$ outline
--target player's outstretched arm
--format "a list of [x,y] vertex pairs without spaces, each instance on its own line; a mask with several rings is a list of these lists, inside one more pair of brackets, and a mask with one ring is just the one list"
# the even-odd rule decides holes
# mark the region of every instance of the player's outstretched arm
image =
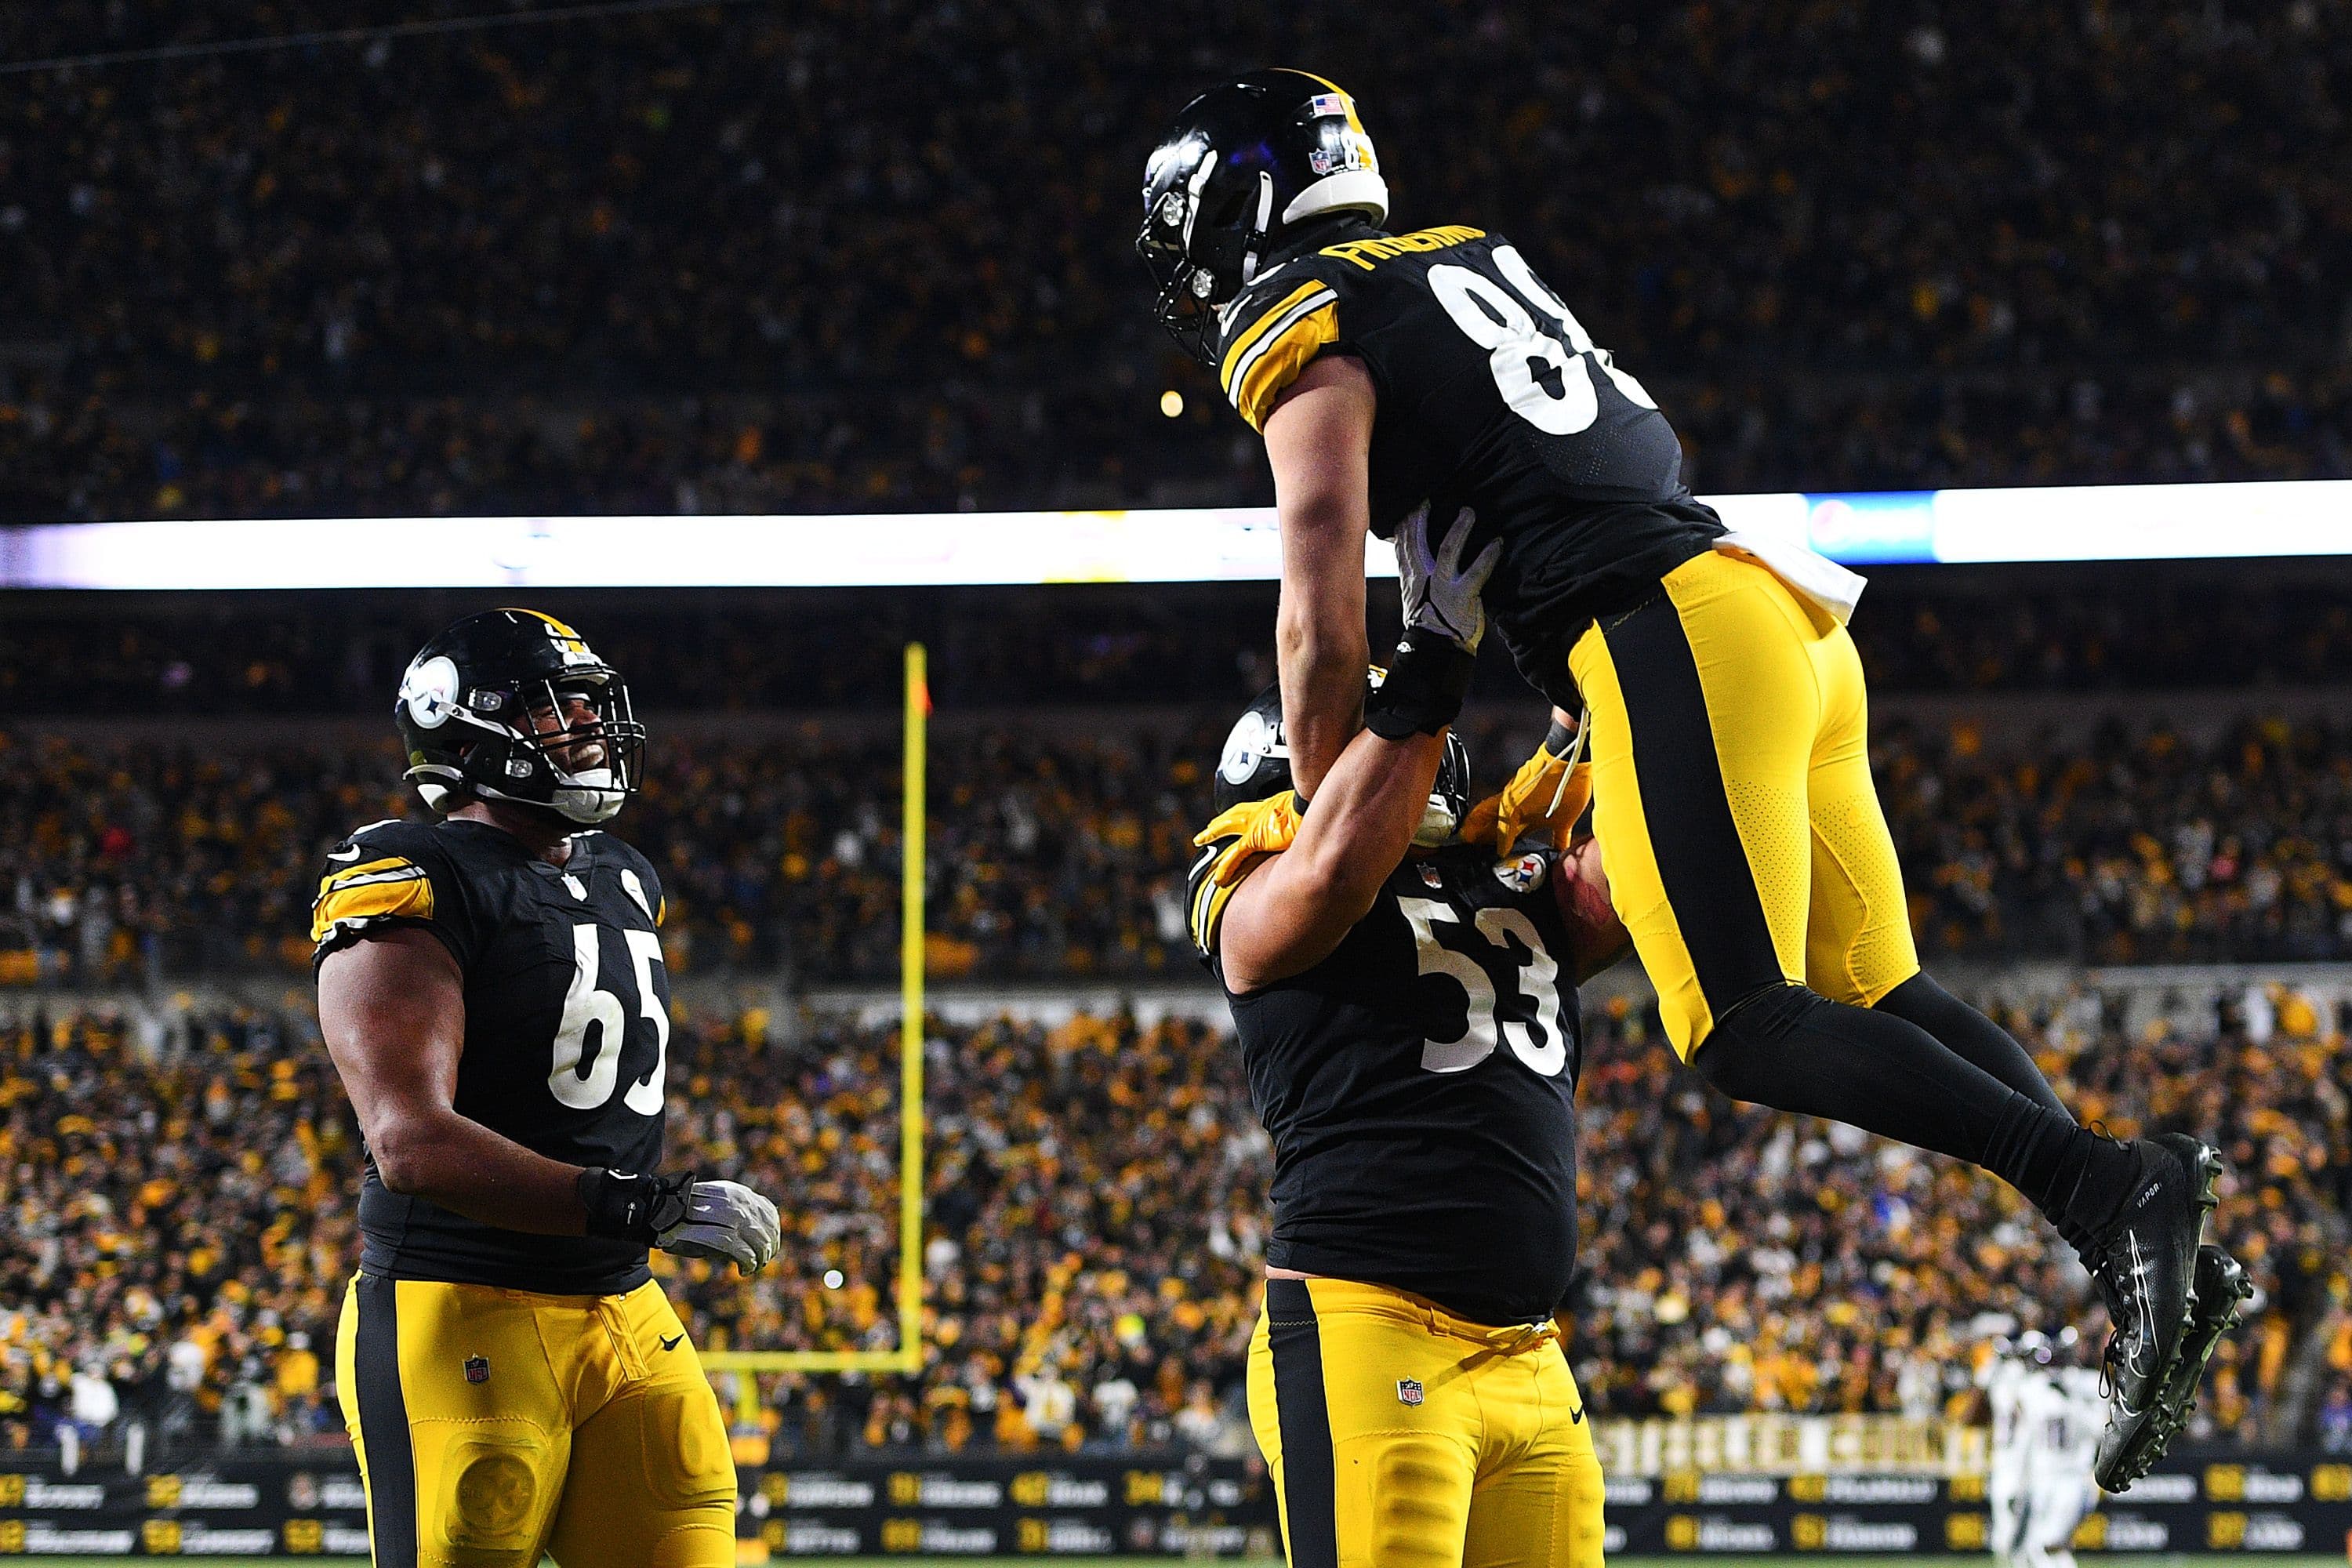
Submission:
[[1394,740],[1360,730],[1325,776],[1290,847],[1262,860],[1235,890],[1223,911],[1217,950],[1226,984],[1244,993],[1301,973],[1328,956],[1370,909],[1383,884],[1402,859],[1427,809],[1443,753],[1443,734],[1414,733]]
[[1355,358],[1327,354],[1311,362],[1282,394],[1265,419],[1264,435],[1276,485],[1283,561],[1277,626],[1277,659],[1286,732],[1294,778],[1302,795],[1319,800],[1322,781],[1360,726],[1367,662],[1364,553],[1370,525],[1369,453],[1377,398],[1370,374]]
[[581,1168],[540,1155],[453,1110],[466,1019],[462,976],[449,950],[427,931],[411,927],[378,931],[327,955],[318,972],[320,1027],[383,1184],[394,1193],[420,1196],[471,1219],[509,1230],[545,1235],[583,1236],[588,1216],[578,1189]]

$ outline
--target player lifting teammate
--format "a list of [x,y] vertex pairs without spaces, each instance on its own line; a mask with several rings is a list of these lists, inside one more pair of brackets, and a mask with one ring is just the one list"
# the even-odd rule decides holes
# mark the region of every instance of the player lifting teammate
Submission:
[[[1590,742],[1593,818],[1613,900],[1654,986],[1673,1045],[1710,1082],[1735,1098],[1837,1120],[1976,1163],[2012,1183],[2074,1244],[2109,1307],[2111,1416],[2100,1443],[2100,1479],[2119,1489],[2160,1454],[2221,1324],[2237,1303],[2198,1300],[2193,1268],[2220,1166],[2212,1149],[2184,1132],[2118,1143],[2077,1125],[2019,1044],[1920,972],[1895,854],[1869,773],[1863,669],[1843,625],[1861,581],[1809,551],[1734,534],[1682,484],[1678,439],[1651,398],[1502,236],[1461,225],[1386,233],[1387,192],[1353,100],[1330,81],[1274,69],[1220,85],[1186,106],[1147,163],[1140,249],[1160,280],[1157,312],[1264,437],[1275,478],[1284,556],[1277,653],[1286,735],[1297,784],[1313,796],[1363,720],[1364,533],[1390,536],[1415,509],[1468,533],[1468,552],[1498,552],[1484,600],[1523,673],[1557,705],[1554,739],[1506,793],[1513,818],[1559,801],[1571,739]],[[1458,647],[1411,633],[1391,662],[1391,684],[1459,696],[1473,662]]]
[[647,1247],[760,1269],[779,1247],[779,1216],[770,1201],[735,1183],[655,1173],[662,1157],[667,992],[658,934],[664,906],[657,873],[644,855],[591,826],[609,820],[638,785],[644,736],[621,679],[566,625],[511,608],[464,618],[425,645],[404,675],[394,713],[414,782],[440,823],[388,821],[360,829],[330,851],[313,913],[320,1026],[364,1134],[368,1158],[359,1205],[363,1255],[343,1304],[337,1354],[339,1395],[362,1467],[376,1568],[455,1563],[532,1568],[549,1552],[562,1568],[717,1568],[735,1563],[736,1479],[720,1412],[679,1319],[647,1270]]
[[[1468,758],[1448,728],[1454,704],[1388,681],[1370,699],[1395,732],[1359,732],[1324,777],[1310,811],[1298,816],[1281,706],[1271,692],[1245,712],[1228,738],[1214,785],[1222,815],[1202,836],[1188,902],[1194,942],[1227,992],[1255,1104],[1276,1146],[1266,1298],[1247,1360],[1251,1418],[1276,1486],[1286,1546],[1293,1568],[1421,1563],[1599,1566],[1602,1481],[1582,1405],[1552,1324],[1574,1269],[1574,1089],[1581,1058],[1575,983],[1622,952],[1624,933],[1576,861],[1551,847],[1503,860],[1453,838],[1468,802]],[[1430,636],[1477,640],[1477,582],[1491,563],[1427,553],[1416,521],[1400,539],[1415,622]]]

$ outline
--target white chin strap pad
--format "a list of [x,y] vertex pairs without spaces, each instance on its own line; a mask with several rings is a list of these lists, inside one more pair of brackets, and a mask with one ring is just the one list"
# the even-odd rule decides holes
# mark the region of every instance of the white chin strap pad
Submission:
[[1383,178],[1374,170],[1361,169],[1335,174],[1307,185],[1287,204],[1281,218],[1286,226],[1310,216],[1343,209],[1353,209],[1366,213],[1375,225],[1385,219],[1389,209],[1389,193]]

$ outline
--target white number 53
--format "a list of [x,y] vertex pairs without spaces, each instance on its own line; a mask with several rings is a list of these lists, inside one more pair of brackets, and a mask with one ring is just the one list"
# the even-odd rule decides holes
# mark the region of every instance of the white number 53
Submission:
[[[1444,974],[1460,984],[1467,999],[1465,1031],[1454,1040],[1425,1040],[1421,1061],[1424,1070],[1444,1073],[1466,1070],[1494,1053],[1497,1039],[1496,992],[1487,969],[1469,955],[1439,943],[1433,928],[1439,923],[1460,924],[1458,912],[1442,901],[1407,898],[1398,901],[1414,933],[1420,974]],[[1512,937],[1525,948],[1525,957],[1516,961],[1517,988],[1534,1001],[1540,1044],[1527,1021],[1499,1019],[1499,1032],[1519,1061],[1542,1077],[1557,1077],[1565,1068],[1567,1053],[1556,983],[1558,968],[1532,921],[1517,910],[1492,907],[1477,910],[1472,927],[1490,944],[1509,958]]]

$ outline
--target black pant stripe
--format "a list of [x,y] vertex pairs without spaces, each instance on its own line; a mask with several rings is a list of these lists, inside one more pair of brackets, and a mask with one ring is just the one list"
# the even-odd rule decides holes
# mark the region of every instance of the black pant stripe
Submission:
[[1266,1311],[1283,1463],[1283,1502],[1288,1521],[1289,1568],[1338,1568],[1335,1461],[1320,1350],[1319,1329],[1307,1281],[1277,1279],[1267,1281]]
[[400,1378],[396,1284],[390,1279],[361,1274],[352,1287],[359,1293],[355,1355],[356,1394],[367,1466],[367,1496],[373,1568],[416,1568],[418,1558],[416,1490],[411,1435]]
[[1710,1015],[1718,1021],[1734,1004],[1785,979],[1726,793],[1696,659],[1674,604],[1663,593],[1603,631],[1623,698],[1637,781],[1653,857]]

